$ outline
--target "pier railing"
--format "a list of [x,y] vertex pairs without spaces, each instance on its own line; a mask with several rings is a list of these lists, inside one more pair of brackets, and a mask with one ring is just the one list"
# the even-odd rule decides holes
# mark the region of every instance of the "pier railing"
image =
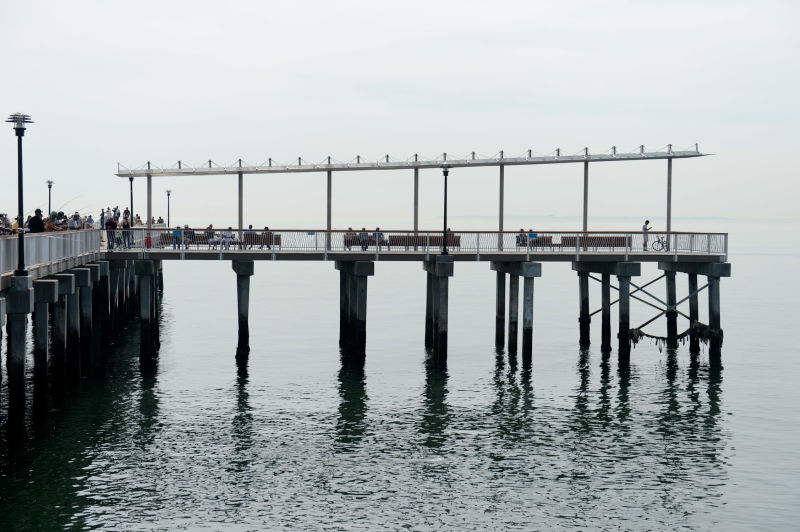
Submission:
[[[24,238],[25,252],[25,264],[28,269],[37,268],[59,262],[66,261],[101,251],[101,232],[97,230],[78,230],[74,231],[50,232],[44,233],[26,234]],[[18,260],[18,239],[16,235],[0,236],[0,274],[6,274],[12,272],[16,269]]]
[[[300,252],[372,253],[376,254],[409,253],[435,254],[442,252],[443,231],[383,230],[332,230],[265,229],[255,230],[233,229],[228,230],[206,229],[137,229],[104,231],[104,242],[108,250],[172,250],[185,252],[198,251],[240,251],[269,253]],[[572,255],[579,259],[581,255],[602,254],[628,255],[645,253],[682,255],[695,254],[727,256],[727,233],[663,232],[648,232],[646,239],[642,232],[611,231],[527,231],[523,232],[471,231],[448,231],[446,241],[450,253],[493,254],[497,253],[534,255],[544,253]]]

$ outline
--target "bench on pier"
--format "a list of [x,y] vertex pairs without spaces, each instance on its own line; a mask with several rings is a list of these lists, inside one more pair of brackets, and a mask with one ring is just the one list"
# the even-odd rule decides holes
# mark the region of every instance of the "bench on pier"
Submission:
[[519,247],[540,248],[553,248],[553,236],[549,235],[545,236],[538,236],[531,238],[526,235],[518,235],[516,239],[516,246]]
[[[388,248],[390,251],[392,247],[402,247],[406,249],[412,247],[424,249],[428,245],[432,248],[441,248],[443,240],[442,235],[390,235],[388,241]],[[460,248],[461,235],[447,234],[447,246],[451,248]]]
[[[580,237],[580,246],[583,248],[607,248],[614,249],[618,248],[625,249],[630,247],[630,236],[602,236],[588,235]],[[578,245],[578,236],[561,236],[561,247],[574,248]]]
[[270,232],[257,234],[244,234],[241,247],[245,249],[251,249],[257,246],[260,250],[266,247],[269,249],[273,246],[280,248],[281,244],[281,235]]

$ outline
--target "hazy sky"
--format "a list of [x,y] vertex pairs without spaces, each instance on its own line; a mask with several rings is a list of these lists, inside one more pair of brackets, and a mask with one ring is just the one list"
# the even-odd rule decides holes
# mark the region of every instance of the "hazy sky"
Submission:
[[[798,145],[800,40],[798,2],[530,2],[370,2],[68,1],[0,1],[0,101],[4,116],[20,110],[35,119],[25,138],[26,210],[47,206],[46,178],[55,180],[53,208],[98,212],[102,206],[128,205],[128,181],[113,176],[117,165],[192,163],[278,160],[368,157],[481,153],[565,152],[635,149],[640,143],[653,150],[672,143],[677,150],[697,143],[714,157],[675,162],[674,216],[797,217],[798,173],[794,155]],[[411,225],[412,172],[334,173],[334,226],[363,225],[405,229]],[[589,216],[647,216],[663,229],[666,162],[593,164]],[[325,221],[325,178],[323,173],[246,177],[246,222],[256,225],[322,227]],[[507,214],[524,217],[580,215],[582,166],[551,165],[507,169]],[[173,189],[172,224],[236,224],[236,177],[154,179],[154,215],[166,215],[165,189]],[[484,230],[496,226],[497,169],[453,170],[450,191],[451,216],[488,216]],[[16,148],[10,123],[0,138],[0,211],[16,212]],[[436,228],[441,211],[441,175],[437,170],[422,173],[422,224]],[[144,216],[145,188],[143,179],[135,183],[135,210]],[[676,229],[703,228],[700,221]]]

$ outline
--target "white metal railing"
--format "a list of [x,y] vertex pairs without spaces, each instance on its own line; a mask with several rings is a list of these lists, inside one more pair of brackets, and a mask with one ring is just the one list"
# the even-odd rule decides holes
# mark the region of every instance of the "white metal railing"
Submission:
[[[383,254],[403,252],[440,253],[443,241],[442,231],[389,231],[377,229],[348,231],[335,230],[262,229],[256,230],[232,229],[156,229],[137,228],[129,230],[102,231],[108,251],[123,250],[172,250],[186,252],[201,250],[262,252],[267,253],[294,252],[342,252]],[[468,231],[447,231],[447,249],[454,253],[493,254],[500,253],[533,255],[543,253],[561,253],[579,258],[583,254],[611,253],[626,256],[645,253],[660,256],[695,254],[727,256],[727,233],[649,232],[646,241],[643,232],[607,231],[528,231],[518,232]]]
[[[25,265],[28,269],[79,256],[89,253],[101,251],[101,230],[77,230],[73,231],[53,232],[28,234],[24,235],[25,255]],[[18,237],[14,235],[0,237],[0,275],[12,272],[16,269],[18,260]]]

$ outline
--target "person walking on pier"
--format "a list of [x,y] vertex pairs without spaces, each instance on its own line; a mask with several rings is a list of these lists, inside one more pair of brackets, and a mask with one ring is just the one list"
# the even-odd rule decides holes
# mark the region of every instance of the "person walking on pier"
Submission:
[[649,225],[650,221],[646,220],[642,228],[643,236],[643,250],[647,252],[648,236],[648,231],[652,229]]

